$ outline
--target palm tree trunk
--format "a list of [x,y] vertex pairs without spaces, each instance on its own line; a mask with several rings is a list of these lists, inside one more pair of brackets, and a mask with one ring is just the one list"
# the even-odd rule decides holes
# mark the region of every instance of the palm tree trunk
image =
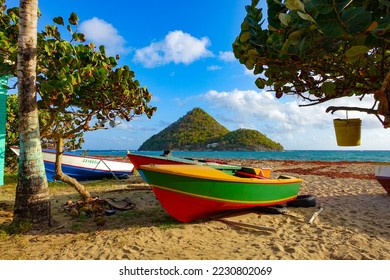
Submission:
[[18,52],[18,61],[17,65],[18,77],[18,85],[20,148],[18,179],[14,209],[14,222],[28,221],[34,224],[44,224],[51,225],[52,220],[50,196],[43,162],[40,138],[38,116],[35,87],[36,79],[36,56],[37,34],[37,18],[38,0],[20,0]]
[[55,178],[56,180],[60,180],[65,183],[69,184],[71,186],[76,189],[77,192],[86,200],[90,199],[91,197],[90,193],[86,190],[84,186],[81,184],[75,179],[63,173],[62,168],[62,157],[63,153],[64,139],[60,138],[58,139],[57,140],[56,147],[56,151],[55,172]]

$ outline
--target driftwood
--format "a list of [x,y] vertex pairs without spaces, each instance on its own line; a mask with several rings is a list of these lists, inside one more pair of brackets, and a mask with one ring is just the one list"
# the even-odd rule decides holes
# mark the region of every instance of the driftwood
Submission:
[[250,224],[246,223],[232,221],[224,219],[220,218],[222,219],[215,219],[218,221],[225,223],[225,224],[237,226],[241,227],[254,229],[261,230],[272,231],[276,231],[276,229],[275,228],[263,226]]
[[316,218],[324,209],[321,203],[319,210],[314,213],[310,219],[308,223],[311,224]]

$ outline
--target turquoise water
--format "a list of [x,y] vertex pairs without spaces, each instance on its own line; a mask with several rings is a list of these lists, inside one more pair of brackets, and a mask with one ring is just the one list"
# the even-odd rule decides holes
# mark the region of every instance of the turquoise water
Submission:
[[[200,152],[190,151],[173,151],[173,155],[179,157],[202,158],[225,159],[245,159],[268,160],[287,160],[310,161],[348,161],[355,162],[353,161],[374,162],[390,162],[390,150],[386,151],[380,150],[376,151],[370,150],[363,151],[351,150],[289,150],[280,152],[275,151],[269,152],[251,152],[229,151],[204,151]],[[86,150],[88,156],[126,156],[126,150]],[[136,153],[150,155],[161,155],[163,151],[146,151],[142,152],[136,151],[130,151]],[[80,154],[85,150],[80,150],[73,153]]]

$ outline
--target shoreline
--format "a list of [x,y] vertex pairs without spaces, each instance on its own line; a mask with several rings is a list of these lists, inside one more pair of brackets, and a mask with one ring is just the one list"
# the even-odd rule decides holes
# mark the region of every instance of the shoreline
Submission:
[[[172,150],[172,156],[205,159],[232,160],[282,160],[305,161],[317,161],[317,160],[329,162],[341,162],[345,161],[350,162],[384,162],[384,160],[390,158],[390,151],[384,150],[343,150],[290,150],[282,152],[259,152],[253,151],[249,152],[235,151],[201,151],[197,152],[193,151],[178,151]],[[91,150],[88,156],[113,156],[126,157],[126,150],[117,150],[113,151],[109,150]],[[132,150],[129,152],[137,154],[137,153],[149,155],[161,155],[163,151],[134,151]]]
[[[16,260],[48,259],[63,260],[67,259],[76,260],[270,260],[390,260],[390,197],[382,187],[373,177],[373,168],[375,163],[345,163],[272,160],[228,160],[229,163],[271,168],[273,177],[284,174],[300,177],[304,180],[299,194],[315,194],[318,206],[306,208],[289,207],[286,214],[270,214],[254,209],[238,212],[226,217],[230,221],[273,228],[275,232],[245,228],[226,224],[215,219],[208,219],[187,223],[177,222],[165,212],[146,183],[135,183],[128,180],[110,180],[84,185],[92,194],[101,198],[130,199],[136,206],[133,210],[119,211],[113,215],[104,217],[105,223],[100,226],[89,217],[82,219],[73,217],[63,210],[64,203],[70,199],[77,199],[77,193],[71,188],[67,187],[51,189],[52,211],[58,226],[48,230],[37,230],[0,239],[1,259]],[[14,186],[2,186],[0,190],[0,225],[8,222],[12,219],[8,216],[12,211]],[[324,209],[311,224],[308,222],[315,212],[319,210],[320,204]]]

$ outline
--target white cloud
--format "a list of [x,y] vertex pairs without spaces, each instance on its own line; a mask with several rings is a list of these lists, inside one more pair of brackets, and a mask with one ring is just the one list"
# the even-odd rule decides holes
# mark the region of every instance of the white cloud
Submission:
[[85,21],[80,24],[80,31],[86,35],[88,41],[94,42],[97,47],[104,45],[106,49],[106,53],[112,56],[118,54],[124,54],[130,51],[125,46],[126,42],[123,37],[119,34],[118,30],[111,24],[103,20],[96,17]]
[[253,69],[251,70],[247,69],[246,66],[243,66],[244,71],[244,75],[255,77],[254,72],[253,74]]
[[222,69],[220,66],[216,65],[210,65],[212,66],[208,66],[207,69],[209,71],[214,71]]
[[[255,129],[265,134],[275,141],[279,142],[287,149],[341,149],[336,144],[333,122],[333,118],[346,118],[345,111],[332,114],[325,112],[327,107],[344,105],[370,108],[373,103],[373,98],[365,98],[362,102],[357,98],[349,98],[339,99],[322,104],[306,107],[298,107],[303,103],[290,97],[280,99],[276,99],[272,92],[249,90],[243,90],[235,89],[231,91],[218,91],[212,90],[201,96],[205,100],[210,104],[210,110],[214,111],[215,116],[220,119],[222,124],[232,130],[240,128],[246,128]],[[388,140],[390,136],[390,131],[383,128],[378,120],[373,116],[358,112],[349,112],[349,118],[361,118],[363,123],[362,126],[362,144],[355,149],[388,149]]]
[[163,41],[151,43],[149,46],[136,50],[134,60],[142,64],[146,67],[151,68],[167,64],[172,62],[176,64],[182,63],[185,64],[189,64],[201,58],[213,56],[212,52],[206,48],[210,45],[210,41],[206,36],[199,39],[189,34],[179,30],[168,32]]
[[226,62],[235,61],[236,59],[233,52],[229,51],[220,51],[218,57],[221,60]]

